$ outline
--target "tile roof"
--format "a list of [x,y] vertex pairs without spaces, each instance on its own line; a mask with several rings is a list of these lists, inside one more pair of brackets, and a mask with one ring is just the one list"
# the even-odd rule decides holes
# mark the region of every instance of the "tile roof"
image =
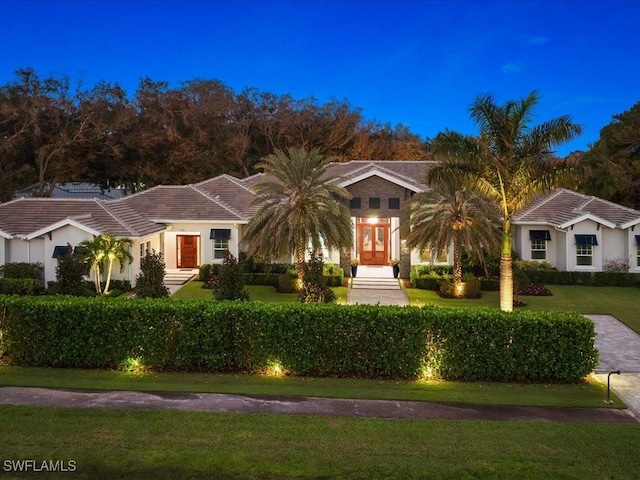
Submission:
[[194,185],[186,185],[184,186],[158,186],[109,203],[124,203],[139,214],[156,221],[166,221],[170,220],[189,221],[248,221],[247,216],[239,210],[226,204],[223,200]]
[[592,196],[585,195],[565,189],[555,189],[540,196],[521,212],[514,216],[514,220],[518,223],[546,223],[556,226],[570,224],[589,214],[607,222],[617,225],[621,225],[629,222],[640,221],[640,211],[629,208]]
[[417,189],[422,190],[426,188],[424,181],[424,177],[429,168],[437,163],[432,161],[351,161],[343,163],[331,163],[327,171],[327,176],[338,177],[340,182],[342,182],[357,178],[368,173],[377,171],[397,178],[399,180],[411,184]]
[[165,226],[154,223],[129,208],[115,205],[111,202],[93,199],[23,198],[0,204],[0,229],[9,235],[22,236],[27,236],[53,225],[66,220],[71,220],[88,228],[104,233],[108,232],[121,237],[138,237],[164,230]]
[[195,183],[194,187],[228,206],[241,212],[244,216],[251,217],[256,213],[259,207],[251,202],[255,200],[256,195],[247,184],[241,180],[228,175],[222,175],[196,184]]

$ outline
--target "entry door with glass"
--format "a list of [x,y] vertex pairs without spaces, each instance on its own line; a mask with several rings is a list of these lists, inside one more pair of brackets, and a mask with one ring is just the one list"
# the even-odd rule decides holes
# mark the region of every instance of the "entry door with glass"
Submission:
[[359,244],[360,260],[363,265],[386,265],[389,260],[389,224],[358,224],[358,240]]

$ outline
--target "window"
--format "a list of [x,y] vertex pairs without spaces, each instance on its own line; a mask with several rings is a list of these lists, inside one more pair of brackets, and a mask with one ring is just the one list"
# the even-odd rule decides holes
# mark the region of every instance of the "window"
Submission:
[[391,209],[399,209],[400,207],[400,199],[396,197],[397,198],[389,198],[388,201],[388,208]]
[[358,198],[354,198],[350,199],[349,207],[352,209],[360,209],[361,207],[361,198],[357,197]]
[[576,265],[581,266],[593,266],[593,245],[576,245]]
[[420,261],[423,263],[431,263],[444,264],[448,263],[448,249],[445,248],[438,252],[437,256],[435,258],[435,262],[429,247],[428,247],[421,250],[420,255]]
[[636,235],[635,237],[636,241],[636,254],[637,258],[636,263],[639,268],[640,266],[640,235]]
[[372,209],[379,209],[380,207],[380,198],[378,197],[370,197],[369,200],[369,208]]
[[546,260],[547,241],[543,240],[531,240],[531,260]]
[[211,229],[210,237],[213,241],[213,259],[223,259],[226,251],[230,249],[231,229]]
[[596,235],[575,234],[576,250],[576,266],[593,266],[593,247],[598,245]]
[[54,249],[52,258],[61,258],[66,256],[68,248],[70,248],[70,247],[66,245],[64,246],[55,246]]

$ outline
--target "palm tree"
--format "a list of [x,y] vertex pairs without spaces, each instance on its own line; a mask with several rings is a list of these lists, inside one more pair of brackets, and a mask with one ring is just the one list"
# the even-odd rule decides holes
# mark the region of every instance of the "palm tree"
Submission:
[[118,261],[120,266],[120,272],[124,271],[125,263],[134,261],[129,249],[133,242],[128,238],[117,238],[110,234],[107,233],[102,235],[103,239],[103,244],[105,259],[107,263],[107,274],[105,284],[104,293],[107,294],[109,290],[114,261]]
[[290,148],[285,152],[279,150],[265,158],[257,167],[264,169],[264,178],[255,185],[256,198],[254,202],[262,206],[250,222],[245,233],[248,255],[262,255],[270,258],[281,257],[295,253],[297,261],[297,275],[301,282],[307,248],[310,243],[312,253],[317,253],[323,246],[330,249],[341,249],[350,248],[352,243],[352,229],[349,212],[344,203],[344,199],[350,198],[348,191],[340,186],[330,183],[333,179],[325,175],[330,159],[320,154],[318,148],[307,152],[303,149]]
[[512,232],[512,216],[533,200],[538,195],[561,184],[573,175],[572,165],[567,162],[551,158],[552,148],[570,140],[581,133],[581,127],[571,121],[570,117],[562,116],[535,126],[530,126],[535,106],[539,103],[538,95],[534,92],[519,101],[508,101],[503,105],[497,105],[491,95],[478,96],[469,109],[471,117],[480,130],[479,137],[470,137],[449,131],[439,134],[434,141],[435,154],[442,162],[428,173],[428,180],[434,182],[455,176],[460,179],[467,188],[484,195],[499,208],[502,221],[502,230],[500,272],[500,308],[505,311],[513,311]]
[[[98,294],[108,293],[112,273],[113,265],[116,260],[120,263],[121,272],[126,262],[130,262],[134,259],[127,249],[132,245],[132,240],[125,238],[119,239],[108,233],[96,236],[91,240],[85,240],[79,244],[83,251],[82,260],[90,264],[95,287]],[[101,267],[103,269],[105,262],[107,274],[104,292],[101,290]]]
[[103,240],[100,234],[91,240],[82,241],[79,245],[82,252],[80,258],[82,261],[90,265],[90,271],[93,277],[94,285],[97,294],[102,294],[101,285],[101,267],[104,261],[105,253],[104,255]]
[[410,220],[403,223],[405,227],[404,237],[409,248],[428,249],[433,257],[453,244],[453,280],[454,288],[462,283],[462,250],[465,249],[476,254],[482,263],[484,260],[484,254],[496,251],[499,245],[499,234],[496,209],[485,197],[477,193],[463,191],[453,178],[449,178],[433,185],[431,190],[415,196],[410,206],[409,212]]

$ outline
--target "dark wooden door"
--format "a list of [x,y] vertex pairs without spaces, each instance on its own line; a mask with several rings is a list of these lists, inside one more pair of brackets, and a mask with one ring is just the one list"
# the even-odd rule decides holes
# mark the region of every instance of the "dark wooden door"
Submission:
[[177,235],[177,268],[198,268],[198,236],[190,235]]
[[389,224],[358,224],[358,243],[360,255],[360,260],[363,265],[384,265],[388,263],[389,259]]

